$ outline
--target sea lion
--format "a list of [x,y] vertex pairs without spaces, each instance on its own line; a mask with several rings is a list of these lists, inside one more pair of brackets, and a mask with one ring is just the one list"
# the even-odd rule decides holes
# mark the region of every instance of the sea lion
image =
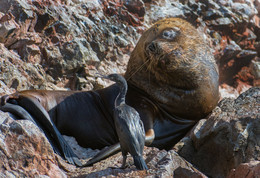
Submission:
[[[132,53],[126,70],[125,77],[128,81],[128,91],[126,97],[126,103],[137,110],[144,125],[146,136],[146,145],[152,146],[165,149],[169,149],[183,137],[194,125],[200,119],[206,117],[217,104],[219,98],[218,83],[218,70],[212,54],[207,44],[195,28],[186,21],[179,18],[169,18],[157,22],[143,34]],[[116,84],[106,88],[94,91],[62,91],[30,90],[18,92],[10,95],[3,100],[2,104],[15,100],[17,104],[28,110],[33,117],[37,117],[33,110],[30,110],[31,105],[22,102],[24,99],[29,98],[39,103],[48,113],[52,121],[60,132],[65,135],[69,135],[75,137],[80,146],[99,149],[119,142],[115,127],[113,118],[114,102],[119,90]]]
[[120,90],[115,100],[115,105],[114,103],[115,108],[114,112],[113,117],[115,124],[117,134],[119,138],[120,146],[123,158],[123,162],[121,168],[125,168],[126,166],[127,153],[130,153],[133,158],[136,168],[140,170],[148,169],[148,168],[143,158],[143,151],[145,143],[145,133],[144,129],[143,124],[138,113],[134,108],[130,106],[125,103],[125,98],[127,91],[128,86],[125,78],[118,74],[111,74],[107,76],[102,76],[105,78],[114,81],[119,86]]

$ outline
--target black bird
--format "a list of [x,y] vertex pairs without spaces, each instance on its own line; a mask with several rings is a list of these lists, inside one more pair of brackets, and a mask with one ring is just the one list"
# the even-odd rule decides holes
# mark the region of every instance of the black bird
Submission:
[[144,129],[143,124],[137,111],[125,103],[125,98],[127,91],[128,86],[126,80],[121,75],[117,74],[111,74],[107,76],[101,76],[104,78],[114,81],[119,86],[120,90],[118,95],[115,100],[114,120],[117,133],[120,143],[123,159],[123,163],[121,168],[125,168],[126,166],[127,153],[129,152],[132,156],[134,160],[134,163],[137,169],[141,170],[148,169],[148,168],[143,158],[143,152],[145,141],[145,133]]

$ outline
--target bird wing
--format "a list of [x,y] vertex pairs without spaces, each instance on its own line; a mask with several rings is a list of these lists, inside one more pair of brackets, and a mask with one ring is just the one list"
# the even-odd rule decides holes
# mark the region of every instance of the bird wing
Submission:
[[116,127],[122,150],[124,150],[130,152],[130,154],[134,155],[138,155],[142,154],[144,144],[145,140],[145,134],[142,121],[140,120],[140,116],[136,110],[129,106],[125,105],[124,107],[120,107],[116,108],[117,110],[115,113],[115,121],[117,126]]

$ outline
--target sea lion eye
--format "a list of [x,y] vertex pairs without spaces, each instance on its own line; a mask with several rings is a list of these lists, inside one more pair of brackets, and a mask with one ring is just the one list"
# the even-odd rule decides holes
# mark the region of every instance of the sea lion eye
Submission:
[[179,34],[180,33],[178,28],[173,28],[175,29],[168,29],[164,31],[163,30],[162,36],[164,39],[171,40],[175,39]]

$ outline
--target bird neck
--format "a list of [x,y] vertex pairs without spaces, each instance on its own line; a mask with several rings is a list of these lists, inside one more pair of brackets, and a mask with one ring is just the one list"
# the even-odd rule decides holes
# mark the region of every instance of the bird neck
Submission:
[[115,102],[115,106],[118,106],[122,104],[125,104],[125,99],[127,91],[127,85],[123,86],[120,86],[120,90],[118,96],[116,98]]

